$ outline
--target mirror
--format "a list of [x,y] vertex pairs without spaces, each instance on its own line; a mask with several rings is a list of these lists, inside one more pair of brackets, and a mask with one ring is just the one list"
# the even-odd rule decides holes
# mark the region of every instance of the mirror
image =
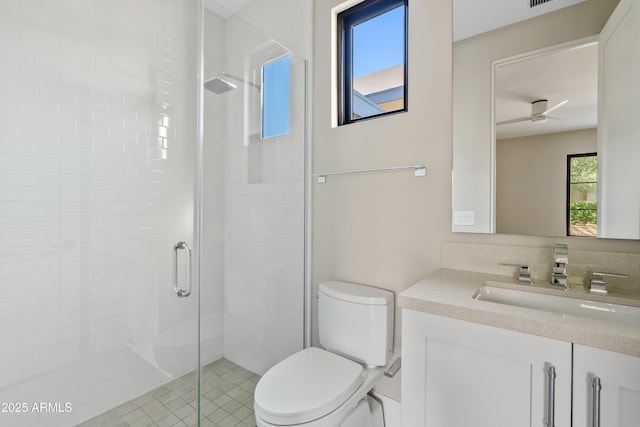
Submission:
[[493,94],[492,99],[494,115],[495,161],[495,220],[497,233],[550,236],[596,236],[597,202],[597,92],[598,47],[597,39],[591,37],[493,62]]
[[[632,84],[618,85],[604,98],[602,84],[597,83],[597,52],[600,32],[618,26],[606,25],[619,0],[605,0],[597,2],[583,2],[454,42],[453,185],[453,232],[501,233],[552,236],[566,236],[571,227],[567,219],[567,199],[574,199],[577,215],[582,223],[580,233],[593,234],[595,226],[586,219],[593,212],[581,212],[595,208],[595,186],[598,191],[598,237],[640,239],[640,177],[631,165],[620,163],[623,151],[636,150],[640,130],[623,107],[634,99],[624,91],[638,90],[638,76],[616,76],[633,80]],[[618,66],[600,64],[601,70],[633,70],[630,63],[620,65],[623,50],[627,57],[637,57],[637,46],[632,45],[638,26],[638,0],[621,0],[627,9],[636,8],[621,30],[612,37],[620,47],[610,48],[611,43],[606,43],[609,61],[617,55]],[[597,153],[597,178],[598,184],[582,185],[583,176],[574,174],[574,185],[568,185],[567,168],[573,162],[576,171],[581,163],[595,164],[595,160],[568,156]],[[457,23],[456,12],[466,0],[454,0],[454,35]],[[625,142],[603,144],[605,140],[619,139],[622,132]],[[603,99],[612,99],[617,92],[617,101],[603,107]],[[599,96],[601,112],[596,115],[594,103]],[[631,199],[625,205],[611,199]],[[525,176],[525,169],[530,169],[535,175]],[[576,194],[568,196],[567,188],[572,188]],[[568,81],[558,78],[569,73]]]

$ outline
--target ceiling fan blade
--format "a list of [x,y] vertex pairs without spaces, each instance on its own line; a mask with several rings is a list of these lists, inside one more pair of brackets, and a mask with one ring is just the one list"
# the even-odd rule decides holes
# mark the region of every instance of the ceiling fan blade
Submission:
[[540,114],[542,115],[546,115],[550,112],[564,105],[568,102],[568,99],[562,101],[550,108],[549,108]]
[[496,125],[502,125],[514,123],[527,121],[531,121],[534,117],[532,116],[528,116],[526,117],[522,117],[508,120],[497,122]]

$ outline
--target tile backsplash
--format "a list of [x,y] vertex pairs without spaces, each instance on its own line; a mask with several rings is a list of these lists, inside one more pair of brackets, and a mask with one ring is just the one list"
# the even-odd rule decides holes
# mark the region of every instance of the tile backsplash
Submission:
[[[443,268],[513,276],[516,279],[518,270],[517,265],[526,265],[530,267],[531,276],[534,281],[550,281],[553,256],[553,246],[542,247],[454,242],[443,242],[441,246]],[[572,249],[569,245],[569,262],[567,266],[570,285],[583,285],[589,282],[591,273],[595,271],[628,275],[630,279],[617,279],[611,282],[616,289],[627,291],[640,291],[640,254],[634,253],[595,251]]]

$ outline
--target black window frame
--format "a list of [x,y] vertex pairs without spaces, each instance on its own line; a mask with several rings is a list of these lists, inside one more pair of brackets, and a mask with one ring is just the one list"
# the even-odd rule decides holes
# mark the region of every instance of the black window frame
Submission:
[[[583,236],[571,234],[570,230],[571,224],[571,185],[577,182],[572,182],[571,175],[571,160],[575,158],[586,157],[597,157],[597,152],[588,152],[590,153],[568,154],[567,157],[566,180],[566,200],[565,204],[566,210],[566,237],[594,237],[592,236]],[[594,183],[598,185],[597,179]]]
[[[338,124],[343,125],[408,111],[408,0],[366,0],[337,14],[338,50]],[[404,21],[404,65],[403,108],[374,115],[358,118],[353,118],[352,88],[353,76],[352,32],[347,30],[354,26],[401,6],[405,7]]]

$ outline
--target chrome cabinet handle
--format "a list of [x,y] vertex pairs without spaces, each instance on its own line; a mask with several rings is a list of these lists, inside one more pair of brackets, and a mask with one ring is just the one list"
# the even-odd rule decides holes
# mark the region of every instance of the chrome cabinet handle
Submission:
[[[182,241],[177,243],[174,247],[173,267],[174,273],[174,277],[173,290],[180,298],[184,297],[188,297],[191,293],[191,269],[192,265],[191,256],[191,249],[189,245],[185,242]],[[181,288],[178,282],[178,251],[182,249],[187,251],[186,283],[186,289]]]
[[544,425],[548,427],[555,427],[555,407],[554,409],[555,401],[555,377],[556,379],[555,367],[552,365],[548,365],[546,368],[547,382],[546,399],[547,397],[546,411],[546,415]]
[[600,395],[601,387],[600,378],[595,376],[591,378],[592,392],[592,427],[600,427]]

